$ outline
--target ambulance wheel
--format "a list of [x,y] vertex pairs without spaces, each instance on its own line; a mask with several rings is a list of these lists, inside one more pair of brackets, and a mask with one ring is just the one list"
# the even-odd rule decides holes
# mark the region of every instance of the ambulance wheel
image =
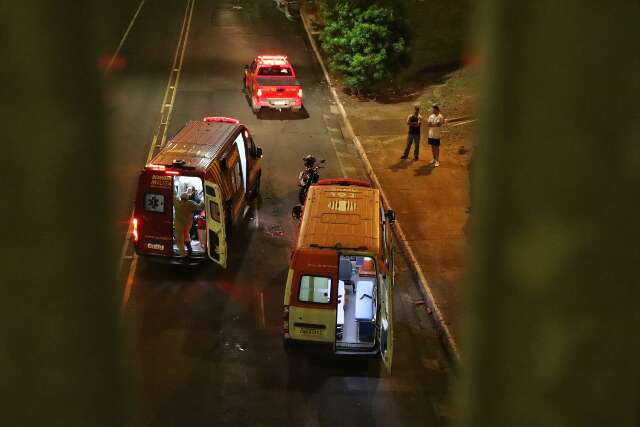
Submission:
[[292,346],[289,339],[284,338],[282,339],[283,347],[284,349],[287,354],[291,354],[293,352],[292,350]]
[[257,114],[258,113],[260,112],[261,108],[253,99],[252,102],[252,111]]
[[298,107],[292,107],[292,112],[297,113],[301,111],[302,107],[302,106]]
[[252,198],[256,198],[260,193],[261,178],[261,174],[258,174],[253,188],[251,192],[251,196]]

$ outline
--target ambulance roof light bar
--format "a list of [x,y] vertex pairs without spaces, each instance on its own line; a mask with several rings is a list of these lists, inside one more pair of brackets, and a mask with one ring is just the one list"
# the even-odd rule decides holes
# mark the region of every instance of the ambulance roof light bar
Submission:
[[240,124],[239,120],[233,118],[225,117],[221,117],[211,116],[209,117],[205,117],[203,118],[203,122],[208,123],[214,122],[219,123],[236,124]]
[[169,169],[164,165],[152,164],[146,165],[146,169],[159,172],[164,172],[165,174],[172,175],[179,175],[180,171]]

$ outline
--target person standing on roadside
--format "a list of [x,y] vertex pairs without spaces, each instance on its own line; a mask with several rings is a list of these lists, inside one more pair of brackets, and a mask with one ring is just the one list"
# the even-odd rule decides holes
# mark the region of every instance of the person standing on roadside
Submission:
[[437,167],[440,165],[439,160],[441,133],[441,128],[446,121],[440,112],[439,106],[434,104],[432,107],[432,114],[428,118],[427,122],[428,130],[428,143],[431,147],[432,151],[433,159],[430,163]]
[[414,113],[408,116],[406,123],[408,127],[407,143],[404,152],[400,159],[407,159],[411,148],[412,144],[414,144],[414,159],[418,160],[419,156],[420,134],[420,129],[422,122],[422,117],[420,114],[420,107],[417,103],[414,107]]

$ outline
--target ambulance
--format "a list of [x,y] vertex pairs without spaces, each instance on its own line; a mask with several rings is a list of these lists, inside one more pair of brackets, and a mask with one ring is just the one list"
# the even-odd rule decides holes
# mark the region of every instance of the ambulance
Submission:
[[385,210],[379,191],[363,181],[351,179],[325,179],[311,186],[302,212],[298,238],[291,259],[285,288],[283,316],[283,337],[286,351],[294,353],[301,348],[324,351],[337,355],[364,356],[380,356],[387,369],[391,371],[393,351],[393,306],[394,260],[391,224],[395,219],[394,211]]
[[137,254],[154,260],[172,263],[184,262],[176,245],[174,201],[187,191],[196,203],[203,203],[203,209],[195,213],[191,242],[192,254],[188,260],[192,263],[198,263],[209,259],[226,269],[228,256],[227,240],[232,226],[238,223],[244,215],[250,201],[260,192],[262,148],[256,146],[248,129],[235,119],[222,117],[206,117],[201,121],[189,121],[144,168],[139,177],[132,224],[132,238]]

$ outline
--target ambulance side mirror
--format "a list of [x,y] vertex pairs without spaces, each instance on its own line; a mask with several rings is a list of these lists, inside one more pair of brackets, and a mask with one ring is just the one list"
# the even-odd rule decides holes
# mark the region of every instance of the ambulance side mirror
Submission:
[[391,209],[390,209],[386,211],[386,216],[390,223],[391,221],[391,223],[395,222],[396,218],[395,211],[394,211]]
[[292,208],[292,218],[297,219],[295,220],[300,220],[302,216],[302,205],[297,205]]

